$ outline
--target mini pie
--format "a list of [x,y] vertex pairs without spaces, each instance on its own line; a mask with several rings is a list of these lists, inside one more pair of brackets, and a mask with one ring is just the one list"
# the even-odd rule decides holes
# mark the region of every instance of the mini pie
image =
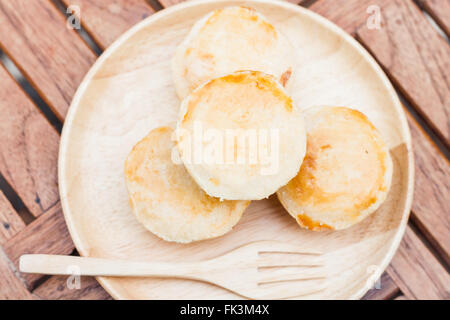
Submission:
[[306,151],[306,137],[302,114],[285,91],[283,87],[273,76],[254,71],[240,71],[210,81],[193,91],[181,104],[180,115],[177,125],[177,140],[181,157],[188,171],[201,188],[211,196],[229,200],[256,200],[268,197],[292,179],[298,172]]
[[224,201],[208,196],[192,179],[182,164],[175,164],[172,158],[172,150],[177,148],[171,138],[174,129],[162,127],[153,130],[133,148],[125,162],[125,174],[131,207],[138,220],[151,232],[165,240],[183,243],[217,237],[226,233],[232,229],[240,219],[245,209],[249,206],[249,201]]
[[241,7],[229,7],[222,9],[218,9],[208,14],[195,24],[186,38],[177,49],[172,62],[173,75],[176,91],[181,100],[197,87],[207,81],[240,70],[252,70],[261,71],[273,75],[285,86],[291,83],[290,79],[294,68],[294,50],[288,39],[271,25],[266,18],[252,9]]
[[337,230],[347,228],[362,220],[378,209],[386,198],[389,190],[392,178],[393,166],[389,151],[380,134],[365,115],[355,110],[343,107],[314,107],[306,110],[305,115],[307,138],[307,151],[305,159],[297,176],[277,192],[278,197],[285,208],[297,221],[300,226],[314,231],[325,230]]

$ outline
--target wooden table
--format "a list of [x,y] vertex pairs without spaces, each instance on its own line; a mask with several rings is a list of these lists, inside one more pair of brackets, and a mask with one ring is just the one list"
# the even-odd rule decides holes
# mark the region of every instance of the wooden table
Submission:
[[[129,27],[157,11],[181,1],[170,0],[98,0],[0,0],[0,48],[4,52],[0,73],[0,299],[111,299],[93,278],[82,278],[80,290],[72,290],[67,287],[65,277],[53,276],[23,275],[18,272],[18,258],[25,253],[76,254],[62,215],[57,186],[57,160],[59,139],[63,121],[74,93],[85,74],[101,52]],[[450,299],[449,259],[450,245],[450,177],[449,154],[450,128],[450,47],[448,41],[450,30],[450,0],[302,0],[293,2],[307,7],[331,20],[351,34],[374,55],[395,85],[404,103],[413,139],[416,165],[415,197],[406,234],[392,262],[381,278],[381,287],[368,292],[364,299]],[[74,5],[80,8],[82,30],[67,28],[66,8]],[[381,15],[381,29],[367,28],[375,21],[378,8]]]

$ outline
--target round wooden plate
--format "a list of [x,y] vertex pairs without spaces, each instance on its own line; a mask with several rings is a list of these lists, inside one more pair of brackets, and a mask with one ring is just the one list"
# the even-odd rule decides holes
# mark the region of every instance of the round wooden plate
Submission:
[[[73,240],[80,254],[84,256],[144,261],[193,261],[211,258],[251,241],[264,240],[286,241],[324,252],[324,262],[328,271],[324,290],[302,297],[335,299],[360,298],[376,281],[390,261],[403,235],[409,214],[413,190],[413,163],[410,134],[402,107],[393,88],[384,73],[372,58],[355,40],[329,21],[301,7],[280,1],[258,0],[240,1],[210,0],[183,3],[157,13],[132,28],[105,51],[89,72],[75,95],[64,125],[59,156],[59,185],[64,213]],[[165,242],[143,228],[136,220],[129,206],[123,171],[124,161],[131,148],[153,128],[175,123],[179,106],[172,82],[170,63],[175,49],[185,36],[194,22],[211,10],[237,4],[257,9],[281,30],[295,46],[298,64],[293,100],[302,108],[318,105],[348,106],[364,112],[381,132],[387,142],[394,161],[393,183],[387,200],[375,214],[352,228],[343,231],[316,233],[301,229],[294,220],[281,206],[275,196],[252,203],[232,232],[218,238],[186,245]],[[234,299],[240,296],[210,284],[188,280],[160,279],[98,278],[102,286],[116,299]]]

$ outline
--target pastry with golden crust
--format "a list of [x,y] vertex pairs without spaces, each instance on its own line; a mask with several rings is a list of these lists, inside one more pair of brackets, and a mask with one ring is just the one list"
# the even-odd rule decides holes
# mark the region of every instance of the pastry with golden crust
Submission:
[[240,70],[254,70],[274,75],[285,87],[292,82],[291,76],[294,69],[294,50],[289,40],[272,25],[264,16],[252,9],[243,7],[228,7],[221,9],[215,10],[196,22],[190,32],[177,49],[172,61],[173,77],[176,91],[180,99],[184,98],[197,87],[207,81]]
[[389,190],[392,178],[393,166],[389,151],[380,134],[365,115],[355,110],[343,107],[323,107],[308,108],[305,112],[305,117],[307,136],[307,150],[305,159],[297,176],[277,192],[278,197],[285,208],[297,221],[300,226],[314,231],[327,230],[337,230],[347,228],[359,222],[378,209],[386,198]]
[[139,221],[150,231],[164,240],[184,243],[217,237],[229,232],[239,220],[250,201],[224,201],[209,196],[195,183],[182,164],[177,164],[172,157],[172,151],[176,147],[172,139],[173,128],[162,127],[153,130],[133,148],[125,162],[125,176],[132,210]]
[[178,147],[183,161],[188,171],[201,188],[211,196],[229,200],[256,200],[268,197],[292,179],[298,172],[306,151],[306,137],[303,120],[303,116],[283,87],[273,76],[255,71],[240,71],[210,81],[196,89],[182,102],[177,127]]

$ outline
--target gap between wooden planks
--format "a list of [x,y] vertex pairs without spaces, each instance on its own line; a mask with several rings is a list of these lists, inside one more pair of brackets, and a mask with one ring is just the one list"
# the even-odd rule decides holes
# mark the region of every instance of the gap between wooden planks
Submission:
[[[417,108],[427,108],[431,99],[438,104],[432,105],[437,111],[432,110],[429,122],[440,131],[441,136],[448,140],[448,108],[444,104],[445,98],[448,94],[448,84],[442,70],[447,70],[448,46],[426,20],[412,1],[406,0],[405,2],[386,0],[369,1],[343,0],[319,0],[314,3],[311,9],[329,18],[352,34],[357,34],[362,40],[368,29],[363,26],[359,28],[368,18],[367,10],[369,6],[378,5],[383,11],[385,21],[390,22],[396,18],[395,23],[402,22],[407,29],[399,31],[413,36],[406,39],[400,37],[396,43],[385,43],[380,46],[380,52],[385,52],[387,48],[411,45],[404,50],[397,53],[399,61],[403,62],[411,50],[415,49],[415,44],[419,38],[426,41],[426,47],[417,47],[416,55],[406,63],[412,65],[423,66],[422,58],[427,56],[434,57],[436,61],[432,67],[424,68],[424,77],[416,83],[409,83],[416,70],[409,70],[411,74],[398,73],[396,83],[406,92],[412,92],[409,98]],[[446,196],[449,190],[450,173],[447,161],[408,112],[408,118],[415,144],[415,154],[418,171],[416,182],[416,201],[414,205],[416,221],[447,262],[450,244],[448,218],[446,213],[450,211]],[[428,90],[432,93],[427,96],[421,96],[423,89],[423,84],[428,84]],[[163,1],[163,5],[171,5],[180,1]],[[435,258],[428,268],[440,264]],[[421,30],[415,29],[409,32],[416,24],[420,24]],[[399,65],[394,71],[403,70],[404,65]],[[392,27],[386,32],[400,32]],[[445,290],[438,290],[441,297],[445,295]],[[393,70],[387,68],[388,74],[392,76]],[[386,24],[384,24],[380,33],[385,32]],[[411,291],[407,292],[411,298],[415,297]],[[399,21],[395,14],[401,16],[403,20]],[[428,117],[427,109],[421,113]],[[428,183],[432,172],[432,184]],[[424,246],[419,249],[429,252]],[[419,280],[428,280],[419,276]],[[412,238],[411,230],[407,229]],[[430,162],[430,153],[433,157]],[[443,281],[448,278],[442,277]],[[418,33],[413,31],[422,31]]]
[[0,189],[0,246],[16,234],[25,228],[25,224],[23,221],[14,209],[11,204]]
[[96,56],[76,32],[66,26],[66,18],[54,5],[50,0],[17,0],[13,1],[0,1],[0,23],[2,30],[0,34],[0,47],[14,62],[43,99],[53,110],[60,120],[64,119],[66,113],[72,97],[74,93],[85,74],[96,59]]
[[78,6],[82,19],[79,20],[90,35],[103,50],[107,47],[120,35],[129,29],[133,25],[149,16],[156,11],[148,4],[147,0],[112,0],[108,1],[96,0],[61,0],[67,7],[72,6]]
[[[443,128],[449,128],[450,96],[449,81],[444,74],[445,70],[450,70],[450,47],[431,26],[415,4],[410,0],[378,1],[382,15],[381,29],[368,30],[363,19],[352,21],[350,25],[354,25],[357,39],[371,51],[392,79],[404,92],[408,92],[407,99],[422,113],[432,114],[429,119],[433,118],[440,119]],[[450,204],[447,197],[450,191],[450,170],[447,159],[438,150],[411,115],[407,112],[408,119],[414,143],[413,147],[415,152],[416,168],[415,196],[413,204],[413,218],[429,240],[439,252],[445,261],[449,264],[450,242],[450,224],[447,213],[450,212]],[[356,1],[351,0],[345,2],[349,4]],[[320,1],[313,6],[321,5]],[[335,22],[341,21],[339,16]],[[373,4],[373,0],[366,3]],[[342,16],[347,17],[343,11]]]
[[1,102],[0,107],[0,172],[20,197],[31,213],[36,217],[40,215],[47,210],[59,200],[59,196],[57,188],[57,157],[59,141],[59,135],[40,111],[7,71],[0,64],[0,98]]
[[418,1],[424,9],[437,23],[443,30],[446,35],[450,38],[450,0],[418,0]]
[[[56,165],[59,137],[38,109],[4,68],[0,65],[0,96],[4,102],[0,107],[0,114],[5,117],[1,123],[2,144],[0,148],[0,168],[2,173],[33,214],[41,217],[26,227],[7,201],[1,198],[0,207],[3,211],[0,219],[5,220],[0,235],[2,243],[18,232],[18,228],[25,229],[16,237],[5,243],[5,249],[12,261],[1,265],[17,265],[19,256],[24,253],[45,252],[59,254],[70,254],[74,248],[68,233],[59,207],[56,174]],[[90,66],[96,60],[94,54],[75,32],[65,27],[65,17],[48,1],[36,1],[32,3],[34,10],[30,10],[29,4],[18,0],[16,4],[0,3],[0,24],[13,33],[1,33],[0,43],[19,68],[60,118],[64,117],[67,107],[78,84]],[[115,28],[98,29],[107,33],[102,43],[105,47],[121,33],[153,11],[143,0],[137,11],[134,5],[139,1],[116,1],[110,6],[108,20]],[[90,279],[82,284],[89,284],[80,291],[71,291],[61,290],[60,280],[54,282],[53,277],[41,286],[37,293],[42,298],[78,298],[85,294],[92,298],[104,298],[108,296],[95,280]],[[96,10],[100,10],[103,1],[97,1],[97,8],[91,7],[92,1],[86,6],[78,3],[91,14],[91,18],[104,24],[104,18],[96,19]],[[50,26],[46,33],[36,37],[28,31],[46,21]],[[37,275],[26,275],[22,281],[31,290],[42,277]],[[8,272],[3,280],[15,285],[14,272]],[[75,48],[73,62],[64,49],[69,47]],[[22,14],[24,10],[33,11],[33,16],[28,19]],[[52,63],[54,58],[60,63]],[[41,51],[33,52],[36,47]],[[56,286],[57,291],[50,290]],[[55,73],[61,74],[54,78]],[[76,71],[75,75],[70,73]]]
[[356,34],[358,39],[366,46],[388,73],[391,79],[415,108],[448,146],[450,141],[450,79],[448,79],[448,70],[450,70],[450,47],[447,42],[432,26],[412,0],[396,0],[381,8],[382,17],[381,28],[370,30],[364,26],[358,28]]

